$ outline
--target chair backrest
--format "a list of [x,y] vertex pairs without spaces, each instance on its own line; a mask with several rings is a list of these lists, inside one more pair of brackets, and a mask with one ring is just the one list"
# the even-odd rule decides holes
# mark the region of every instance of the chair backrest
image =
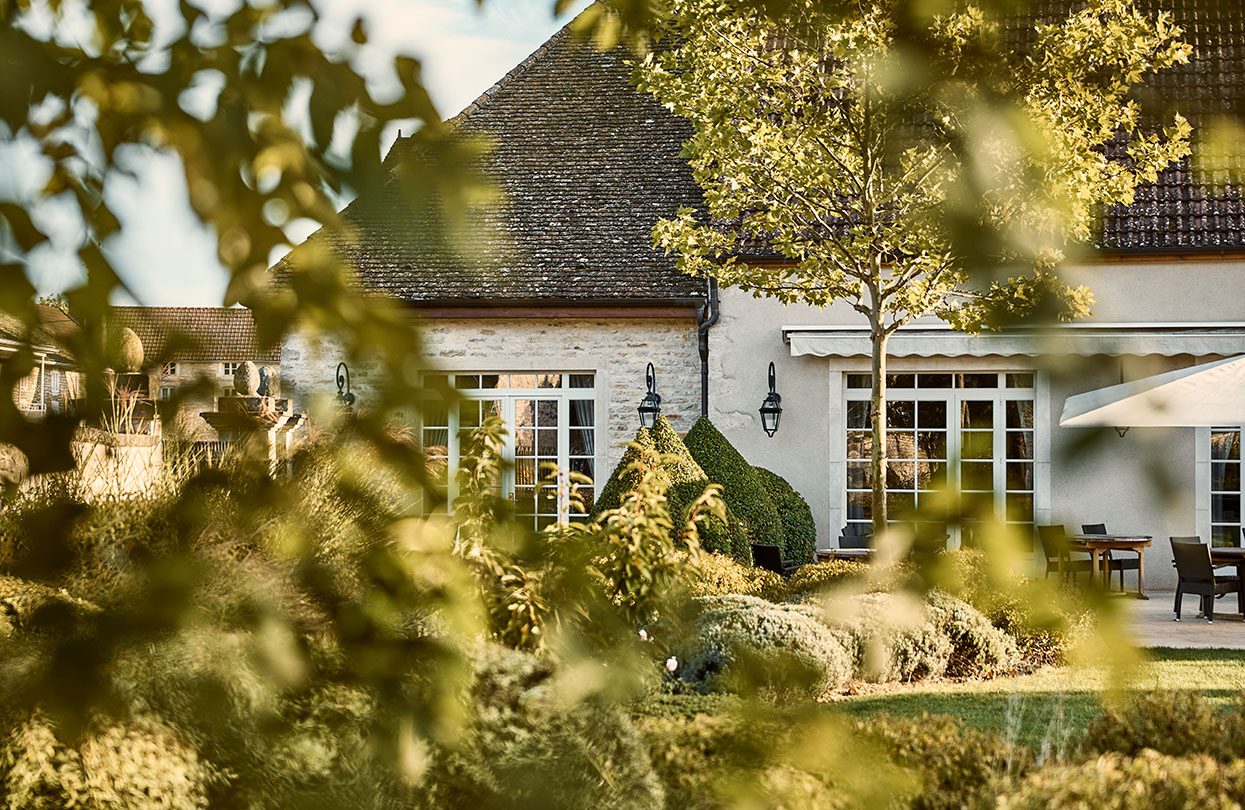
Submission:
[[780,574],[784,574],[784,569],[781,549],[778,545],[766,544],[752,544],[752,551],[755,566]]
[[1067,547],[1067,533],[1065,527],[1061,524],[1054,524],[1050,525],[1041,525],[1037,527],[1040,540],[1047,562],[1057,560],[1060,555],[1064,553]]
[[1086,535],[1107,535],[1106,525],[1102,523],[1098,523],[1096,524],[1082,524],[1082,533]]
[[1214,581],[1213,569],[1208,545],[1200,542],[1200,538],[1181,538],[1171,537],[1171,544],[1174,562],[1180,579],[1186,582],[1196,582],[1205,583]]
[[840,548],[855,549],[870,548],[872,544],[873,530],[870,524],[852,523],[846,525],[842,531],[840,538]]

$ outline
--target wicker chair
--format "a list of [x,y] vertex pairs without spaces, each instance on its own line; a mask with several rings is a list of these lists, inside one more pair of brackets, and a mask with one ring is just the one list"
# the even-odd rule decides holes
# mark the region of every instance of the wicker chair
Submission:
[[1170,537],[1174,563],[1178,576],[1174,607],[1175,621],[1180,621],[1183,597],[1188,594],[1201,596],[1201,611],[1207,622],[1213,622],[1215,598],[1235,592],[1240,600],[1240,582],[1236,576],[1216,576],[1212,565],[1209,546],[1196,538]]

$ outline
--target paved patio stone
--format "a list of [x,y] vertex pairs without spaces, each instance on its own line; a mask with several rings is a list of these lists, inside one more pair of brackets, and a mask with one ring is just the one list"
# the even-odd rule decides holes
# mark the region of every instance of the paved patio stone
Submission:
[[1193,649],[1210,649],[1214,648],[1245,649],[1245,623],[1240,620],[1235,595],[1230,595],[1216,601],[1216,621],[1209,623],[1199,617],[1198,596],[1185,597],[1181,623],[1173,620],[1174,591],[1150,591],[1150,600],[1129,600],[1128,607],[1132,614],[1132,627],[1137,644],[1144,647],[1167,647]]

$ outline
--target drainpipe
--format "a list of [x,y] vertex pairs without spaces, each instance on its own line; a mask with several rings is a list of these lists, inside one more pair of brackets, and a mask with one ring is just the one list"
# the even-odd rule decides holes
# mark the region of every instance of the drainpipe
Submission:
[[709,330],[718,322],[720,314],[717,279],[710,275],[707,279],[707,296],[705,304],[698,315],[697,321],[698,327],[698,345],[701,364],[701,415],[707,418],[709,407]]

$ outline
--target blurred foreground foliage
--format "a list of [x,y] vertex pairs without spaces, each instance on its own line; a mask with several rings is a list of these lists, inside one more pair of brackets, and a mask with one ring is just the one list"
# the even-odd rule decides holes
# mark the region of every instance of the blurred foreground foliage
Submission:
[[[401,56],[390,66],[399,93],[375,94],[356,68],[369,39],[362,20],[330,47],[317,37],[315,5],[297,0],[205,8],[188,1],[156,10],[139,0],[94,3],[0,0],[0,139],[33,155],[31,187],[0,202],[0,310],[35,329],[31,268],[49,246],[35,209],[52,200],[74,211],[81,227],[73,249],[87,274],[65,299],[84,331],[67,346],[88,376],[84,409],[77,417],[30,418],[0,396],[0,440],[24,451],[36,479],[5,496],[0,522],[0,802],[6,807],[486,807],[879,806],[892,800],[917,804],[927,783],[989,793],[967,770],[929,780],[913,739],[896,748],[883,731],[868,735],[787,687],[803,676],[760,659],[732,674],[742,697],[717,701],[718,717],[635,718],[624,711],[640,698],[678,690],[676,646],[703,625],[702,602],[715,588],[777,600],[791,586],[705,557],[698,529],[728,520],[716,489],[672,492],[656,448],[636,451],[627,494],[607,512],[536,536],[519,529],[498,497],[500,424],[478,430],[458,477],[454,510],[407,429],[422,402],[419,330],[398,306],[360,291],[336,255],[304,251],[280,286],[268,284],[269,259],[288,244],[287,225],[307,219],[352,239],[336,212],[337,200],[393,177],[418,205],[440,205],[446,232],[428,238],[469,251],[461,226],[474,207],[498,199],[479,171],[489,145],[456,138],[430,103],[416,61]],[[181,159],[191,209],[212,231],[231,280],[226,301],[252,307],[265,345],[296,332],[330,336],[348,362],[369,362],[386,383],[359,414],[322,410],[325,441],[302,452],[291,477],[273,477],[265,460],[242,453],[223,465],[184,464],[140,497],[98,500],[75,478],[69,444],[79,418],[94,419],[108,408],[104,370],[122,365],[111,353],[104,316],[120,283],[107,251],[122,226],[105,201],[107,189],[155,150]],[[878,599],[948,588],[1000,626],[993,613],[958,591],[1009,587],[1010,547],[1002,541],[957,592],[940,556],[859,573],[856,597]],[[654,3],[617,0],[592,8],[577,25],[604,46],[624,39],[642,48],[658,16]],[[1064,592],[1024,584],[996,614],[1040,630],[1068,611]],[[812,571],[799,584],[801,603],[772,608],[805,617],[833,607]],[[380,145],[398,123],[413,126],[415,144],[398,167],[382,162]],[[898,34],[920,51],[921,29],[904,23],[907,13],[934,14],[943,2],[897,3]],[[3,364],[0,383],[12,389],[35,365],[28,348]],[[880,538],[885,559],[907,556],[912,538]],[[949,745],[957,732],[935,724],[928,732]],[[849,13],[856,3],[826,1],[825,9]],[[1033,782],[1025,796],[1044,796],[1049,783]],[[757,7],[781,14],[782,0]]]

